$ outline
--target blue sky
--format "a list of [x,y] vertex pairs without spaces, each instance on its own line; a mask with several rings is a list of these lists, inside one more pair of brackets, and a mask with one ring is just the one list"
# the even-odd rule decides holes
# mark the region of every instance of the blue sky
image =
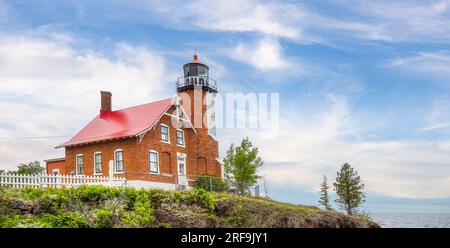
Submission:
[[266,164],[261,173],[265,175],[273,198],[296,203],[316,204],[318,187],[323,173],[333,180],[340,163],[349,162],[358,170],[366,184],[369,211],[450,212],[450,1],[306,1],[93,1],[0,1],[0,111],[4,114],[0,120],[0,168],[12,168],[21,162],[58,156],[64,152],[51,148],[68,138],[22,138],[73,134],[98,112],[98,91],[103,88],[113,91],[113,108],[127,107],[174,94],[174,80],[182,74],[181,65],[190,60],[195,48],[201,59],[211,67],[211,76],[218,80],[220,93],[241,92],[280,92],[280,135],[270,139],[261,138],[259,129],[218,130],[222,155],[230,142],[236,142],[248,135],[260,149]]

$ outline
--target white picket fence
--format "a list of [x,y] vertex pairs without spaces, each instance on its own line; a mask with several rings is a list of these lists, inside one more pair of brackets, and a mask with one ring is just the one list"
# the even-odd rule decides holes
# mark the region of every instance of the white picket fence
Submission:
[[17,188],[31,187],[36,188],[43,188],[52,187],[56,188],[69,187],[76,187],[84,185],[98,185],[114,187],[125,187],[127,182],[125,178],[112,177],[92,176],[86,176],[78,175],[80,176],[68,175],[49,175],[45,174],[37,175],[24,175],[12,173],[4,173],[0,175],[0,186],[3,186]]

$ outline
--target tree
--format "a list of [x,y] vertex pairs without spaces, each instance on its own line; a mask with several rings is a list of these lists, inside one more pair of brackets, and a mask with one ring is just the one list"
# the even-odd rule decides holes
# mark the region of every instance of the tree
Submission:
[[358,175],[357,171],[352,168],[350,164],[344,163],[341,167],[340,172],[337,172],[337,176],[336,181],[334,184],[334,189],[338,197],[336,200],[336,202],[342,210],[346,211],[348,215],[352,215],[356,213],[361,204],[365,203],[364,185]]
[[197,177],[195,182],[194,183],[194,188],[201,188],[207,191],[222,192],[227,191],[229,187],[228,184],[216,176],[212,175],[205,174]]
[[235,186],[236,191],[241,194],[245,194],[251,186],[255,184],[260,177],[256,174],[258,168],[262,166],[264,163],[258,155],[258,148],[254,147],[250,141],[247,136],[247,138],[243,139],[240,145],[238,146],[231,144],[230,148],[227,151],[226,157],[224,159],[224,165],[226,177],[227,182],[228,182]]
[[332,209],[329,199],[328,190],[330,187],[327,182],[327,178],[325,174],[323,177],[323,181],[321,184],[320,189],[320,193],[321,195],[319,200],[319,204],[327,211],[331,211]]
[[33,161],[35,162],[30,162],[27,164],[20,164],[18,167],[17,171],[14,171],[14,173],[23,174],[34,175],[43,173],[45,170],[45,168],[41,166],[39,161]]

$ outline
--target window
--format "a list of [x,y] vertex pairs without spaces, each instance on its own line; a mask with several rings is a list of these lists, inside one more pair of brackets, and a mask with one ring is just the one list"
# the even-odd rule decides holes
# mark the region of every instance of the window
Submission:
[[185,146],[184,137],[184,131],[179,129],[177,131],[176,129],[177,145],[181,146]]
[[167,125],[161,124],[161,138],[162,142],[168,143],[170,142],[169,139],[169,127]]
[[149,167],[150,173],[159,173],[159,166],[158,153],[155,151],[149,151]]
[[115,171],[116,173],[120,173],[123,172],[123,150],[119,149],[114,151],[115,156],[114,154],[115,167]]
[[76,156],[76,175],[82,175],[83,173],[83,154],[82,156],[81,154]]
[[94,174],[102,174],[102,159],[101,154],[100,152],[96,152],[95,154],[94,152]]
[[59,169],[53,169],[52,172],[53,175],[59,175],[60,173]]

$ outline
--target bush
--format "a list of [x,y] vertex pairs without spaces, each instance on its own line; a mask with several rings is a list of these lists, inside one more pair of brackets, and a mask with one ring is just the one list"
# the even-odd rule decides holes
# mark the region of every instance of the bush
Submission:
[[98,209],[96,215],[97,217],[95,221],[95,226],[101,228],[111,228],[115,225],[114,224],[113,220],[114,216],[112,211],[107,209]]
[[71,189],[71,191],[76,191],[75,194],[77,194],[82,202],[96,202],[100,203],[104,201],[118,197],[120,193],[118,189],[109,187],[97,186],[83,186],[75,189]]
[[198,177],[194,183],[194,188],[201,189],[203,189],[207,191],[222,192],[226,191],[229,189],[229,185],[216,176],[210,175],[205,174]]
[[57,228],[77,228],[88,227],[87,223],[83,217],[73,212],[60,212],[56,215],[52,215],[48,214],[43,215],[42,218],[45,222],[50,223],[51,226]]
[[128,206],[131,211],[127,211],[122,213],[122,217],[121,224],[130,227],[154,227],[154,210],[152,204],[152,198],[155,196],[151,193],[155,193],[155,191],[150,191],[142,190],[138,191],[134,190],[128,190],[126,193],[128,197],[129,201]]
[[196,203],[201,206],[206,208],[207,209],[211,212],[214,211],[215,207],[215,200],[211,195],[210,193],[203,189],[195,189],[189,192],[189,194],[191,199]]

